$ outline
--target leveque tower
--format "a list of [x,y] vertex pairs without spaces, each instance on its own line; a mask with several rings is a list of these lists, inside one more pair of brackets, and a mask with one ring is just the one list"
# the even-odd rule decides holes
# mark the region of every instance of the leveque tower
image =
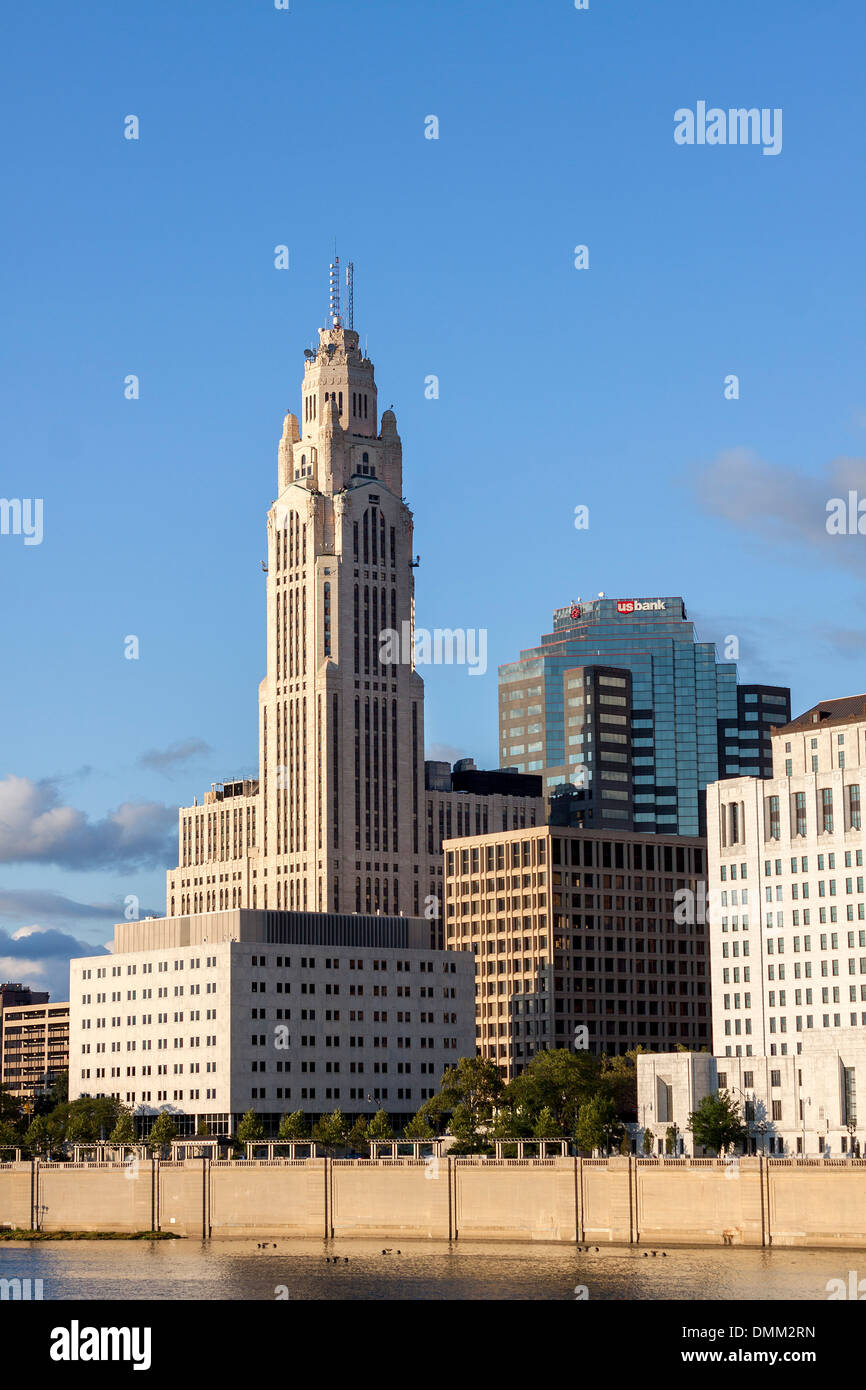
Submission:
[[[332,300],[331,325],[319,330],[319,346],[306,352],[300,415],[286,413],[278,453],[278,494],[267,516],[267,669],[259,688],[259,778],[214,784],[201,803],[179,810],[179,866],[167,874],[167,910],[169,917],[236,907],[321,912],[424,916],[425,904],[441,893],[441,842],[446,836],[541,822],[544,809],[536,779],[523,778],[456,792],[424,772],[424,682],[414,667],[414,594],[413,515],[403,496],[402,449],[393,409],[379,413],[373,362],[360,350],[358,333],[344,323]],[[379,633],[387,629],[409,635],[407,661],[382,664]]]

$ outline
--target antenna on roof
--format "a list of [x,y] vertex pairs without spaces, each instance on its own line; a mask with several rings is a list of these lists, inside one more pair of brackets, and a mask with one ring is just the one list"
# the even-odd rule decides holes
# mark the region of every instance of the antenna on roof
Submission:
[[340,275],[339,258],[335,251],[334,260],[331,264],[329,270],[329,316],[333,327],[341,327],[340,290]]
[[346,316],[346,326],[349,330],[353,330],[353,293],[354,271],[354,265],[351,261],[347,263],[346,270],[347,303]]

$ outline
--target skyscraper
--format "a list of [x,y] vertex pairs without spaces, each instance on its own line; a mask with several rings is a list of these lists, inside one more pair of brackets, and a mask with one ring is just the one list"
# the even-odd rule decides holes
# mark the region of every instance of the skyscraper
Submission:
[[[340,320],[339,303],[332,300],[329,327],[320,329],[318,349],[306,351],[300,416],[286,413],[278,455],[278,494],[267,516],[267,668],[259,689],[259,778],[215,784],[200,805],[180,809],[179,866],[167,875],[168,916],[238,907],[422,916],[437,920],[441,881],[441,841],[454,822],[459,828],[502,829],[540,822],[544,811],[535,779],[526,779],[522,792],[440,790],[424,774],[424,684],[414,665],[414,566],[412,513],[403,496],[402,449],[393,409],[379,416],[373,362],[359,349],[359,334]],[[381,634],[387,630],[409,634],[402,661],[384,661]]]
[[779,686],[739,686],[735,663],[718,661],[714,643],[697,641],[681,597],[613,599],[601,596],[589,602],[570,605],[553,612],[553,631],[542,637],[540,646],[522,651],[520,660],[499,667],[500,765],[543,776],[545,795],[569,786],[579,815],[560,817],[585,826],[694,836],[705,832],[705,787],[720,777],[771,773],[770,728],[790,719],[790,691]]
[[770,779],[743,778],[716,783],[708,791],[708,888],[711,895],[711,945],[715,1051],[717,1055],[784,1055],[798,1052],[813,1033],[829,1029],[866,1029],[866,894],[864,890],[864,841],[861,810],[861,785],[866,772],[866,696],[858,696],[820,702],[773,735],[774,768]]

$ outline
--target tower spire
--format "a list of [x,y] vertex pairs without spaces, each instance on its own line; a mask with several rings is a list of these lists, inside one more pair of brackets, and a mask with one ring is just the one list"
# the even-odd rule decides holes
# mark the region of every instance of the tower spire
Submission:
[[336,252],[336,240],[335,243],[334,261],[329,266],[329,316],[332,327],[341,327],[340,286],[340,269],[339,258]]
[[354,264],[351,260],[346,267],[346,286],[347,290],[346,327],[352,331],[354,327],[353,319],[354,297],[353,289],[354,283]]

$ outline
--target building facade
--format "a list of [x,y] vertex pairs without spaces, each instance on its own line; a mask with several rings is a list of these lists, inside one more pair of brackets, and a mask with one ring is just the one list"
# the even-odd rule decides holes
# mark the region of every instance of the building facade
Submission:
[[568,800],[553,810],[553,819],[595,827],[692,836],[705,834],[704,791],[716,779],[747,774],[761,777],[770,771],[769,730],[790,720],[790,692],[782,686],[738,686],[736,664],[718,661],[714,644],[697,641],[682,598],[614,599],[603,596],[554,611],[553,631],[543,636],[540,645],[522,652],[519,660],[499,667],[500,764],[543,776],[545,796],[562,789]]
[[405,918],[233,909],[175,919],[150,919],[116,926],[112,954],[71,961],[70,1096],[110,1095],[135,1111],[146,1133],[158,1111],[168,1110],[182,1134],[192,1134],[203,1119],[216,1136],[234,1133],[241,1115],[252,1108],[272,1135],[284,1114],[299,1110],[312,1117],[339,1109],[350,1118],[384,1109],[400,1125],[437,1091],[445,1068],[474,1053],[474,972],[472,962],[458,952],[430,949],[428,923]]
[[684,1133],[689,1115],[703,1095],[726,1090],[737,1103],[748,1128],[748,1152],[843,1156],[861,1150],[856,1094],[866,1086],[866,875],[860,789],[866,779],[866,695],[821,702],[772,733],[770,775],[718,781],[707,789],[707,895],[686,914],[709,925],[714,1056],[638,1058],[639,1114],[651,1126],[657,1144],[671,1122]]
[[711,1039],[709,960],[706,924],[676,920],[676,893],[698,895],[705,882],[705,847],[701,839],[623,834],[545,826],[530,830],[467,837],[445,843],[445,947],[472,954],[475,964],[476,1044],[480,1055],[493,1059],[507,1078],[520,1073],[539,1050],[578,1046],[599,1053],[623,1053],[639,1045],[660,1050],[709,1046]]
[[676,1151],[688,1154],[696,1152],[687,1120],[706,1095],[725,1091],[736,1104],[746,1131],[743,1153],[774,1156],[841,1157],[861,1154],[865,1140],[862,1113],[858,1129],[857,1082],[862,1096],[866,1087],[866,1034],[849,1029],[831,1029],[806,1038],[801,1054],[769,1057],[715,1056],[703,1053],[638,1054],[638,1128],[651,1130],[654,1153],[667,1153],[667,1137],[671,1126],[677,1127]]
[[[30,1101],[50,1090],[69,1065],[70,1006],[68,1002],[48,1003],[48,993],[40,992],[35,996],[40,1002],[5,1005],[0,1016],[0,1084],[19,1099]],[[34,993],[15,985],[14,990],[29,994]]]
[[715,1054],[722,1056],[783,1056],[801,1053],[805,1041],[815,1033],[843,1028],[866,1029],[866,893],[860,787],[866,780],[866,696],[823,702],[775,732],[772,739],[773,775],[765,779],[744,778],[717,783],[708,792],[708,878]]
[[[287,413],[278,452],[278,489],[267,518],[268,554],[266,585],[267,665],[259,690],[259,777],[214,784],[202,801],[179,811],[179,865],[167,874],[167,912],[170,917],[236,908],[420,916],[441,893],[441,826],[449,805],[455,817],[489,816],[516,825],[544,817],[541,797],[496,792],[495,808],[480,791],[435,791],[426,785],[424,752],[424,684],[414,665],[414,572],[413,515],[403,496],[402,446],[392,409],[379,414],[373,364],[336,311],[319,334],[319,348],[307,350],[299,414]],[[391,631],[404,634],[398,661],[383,636]]]

